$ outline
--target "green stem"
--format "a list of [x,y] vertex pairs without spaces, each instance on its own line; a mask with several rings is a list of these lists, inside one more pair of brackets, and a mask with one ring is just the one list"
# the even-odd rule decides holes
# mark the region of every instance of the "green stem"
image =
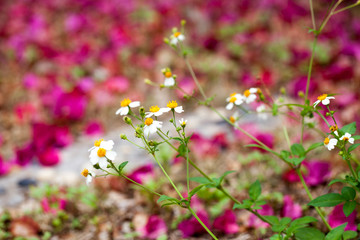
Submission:
[[333,16],[334,15],[343,11],[357,6],[360,5],[360,2],[356,2],[358,3],[355,3],[346,7],[343,8],[339,10],[333,12]]
[[332,119],[333,119],[335,125],[337,125],[337,123],[330,109],[329,105],[327,105],[327,108],[330,114]]
[[188,208],[191,213],[204,228],[209,234],[213,239],[218,240],[218,239],[208,228],[197,215],[193,209],[189,206]]
[[349,158],[347,158],[345,159],[347,163],[354,178],[358,180],[358,177],[353,168],[350,162]]
[[[296,172],[299,177],[304,188],[310,200],[313,200],[312,194],[311,194],[307,185],[305,181],[301,172],[300,168],[295,168]],[[332,229],[331,227],[325,218],[321,211],[318,207],[315,207],[316,210],[322,220],[330,232]]]
[[182,200],[183,198],[183,196],[182,195],[174,183],[169,176],[165,170],[162,165],[156,157],[154,153],[152,154],[155,160],[163,172],[166,177],[173,187],[174,189],[180,197]]
[[207,98],[204,91],[199,82],[187,58],[186,57],[185,55],[184,58],[184,59],[188,69],[189,69],[191,75],[201,94],[203,97],[205,101]]
[[343,0],[338,0],[336,4],[333,7],[330,12],[322,23],[317,33],[317,35],[319,35],[331,17],[333,15],[334,15],[335,10],[340,4]]
[[189,150],[187,146],[185,147],[187,147],[186,156],[186,169],[187,177],[186,175],[187,179],[187,187],[188,195],[189,197],[190,191],[190,181],[189,166]]
[[323,115],[317,110],[314,111],[322,118],[329,128],[330,128],[331,125],[329,123]]
[[312,0],[309,0],[310,9],[311,13],[311,17],[312,21],[313,29],[316,30],[315,18],[314,13],[313,4]]
[[289,149],[291,148],[291,145],[287,130],[285,126],[283,126],[283,127],[285,138],[287,142]]

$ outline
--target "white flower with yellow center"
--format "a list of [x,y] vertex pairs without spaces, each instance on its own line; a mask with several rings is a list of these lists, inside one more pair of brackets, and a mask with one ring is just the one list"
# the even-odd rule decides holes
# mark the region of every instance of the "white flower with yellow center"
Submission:
[[244,94],[245,101],[247,104],[251,103],[255,101],[257,96],[255,96],[257,95],[255,94],[260,92],[260,89],[256,88],[251,88],[246,90],[245,89],[243,96]]
[[95,176],[96,176],[94,172],[90,171],[89,170],[85,168],[81,173],[85,178],[86,176],[86,184],[89,185],[92,181]]
[[94,142],[94,146],[93,146],[87,151],[91,151],[95,149],[96,149],[97,152],[98,148],[102,147],[103,148],[112,148],[114,144],[115,143],[111,140],[107,141],[102,140],[104,139],[99,139]]
[[180,32],[177,32],[173,33],[170,37],[170,42],[172,45],[176,45],[179,42],[181,42],[185,40],[185,36]]
[[231,110],[234,106],[235,105],[241,105],[243,102],[244,98],[241,94],[235,93],[233,93],[225,100],[229,103],[226,105],[226,109],[229,110]]
[[239,121],[240,117],[238,112],[234,112],[236,113],[234,114],[233,115],[229,117],[229,121],[233,124],[235,124]]
[[165,77],[164,86],[167,87],[171,87],[175,85],[175,79],[170,70],[163,70],[163,73]]
[[109,160],[113,161],[117,155],[116,152],[112,151],[113,146],[114,144],[112,140],[108,140],[110,141],[101,141],[99,147],[96,147],[91,150],[89,158],[90,158],[90,162],[94,165],[98,163],[101,168],[106,168],[108,164],[108,160]]
[[259,118],[264,119],[262,120],[266,120],[268,118],[268,114],[266,113],[265,112],[266,107],[264,106],[266,105],[262,104],[256,108],[256,112],[258,113]]
[[338,142],[338,140],[334,138],[330,139],[327,136],[327,139],[326,137],[324,141],[324,145],[329,151],[333,149],[334,149]]
[[332,126],[330,126],[329,130],[335,134],[337,136],[338,136],[338,132],[337,129],[338,131],[338,126],[336,125]]
[[144,136],[148,138],[150,134],[154,134],[159,128],[160,130],[162,126],[162,122],[154,120],[151,118],[146,118],[144,124],[145,124],[144,129]]
[[329,98],[327,94],[323,94],[317,97],[318,100],[314,102],[314,108],[316,108],[316,106],[321,102],[324,106],[325,104],[325,106],[330,104],[330,99],[335,99],[335,97],[329,96]]
[[187,123],[187,120],[184,120],[184,118],[181,118],[179,121],[179,122],[182,127],[185,127]]
[[116,115],[120,114],[121,115],[127,115],[129,112],[130,108],[140,107],[140,103],[141,102],[137,101],[132,102],[129,98],[126,98],[122,100],[120,104],[122,106],[116,111]]
[[178,106],[177,102],[174,99],[173,101],[169,101],[167,105],[167,108],[162,108],[164,109],[162,110],[167,112],[171,110],[177,112],[177,113],[181,113],[184,112],[184,111],[182,106]]
[[350,142],[348,143],[354,144],[354,138],[352,138],[350,133],[346,133],[339,139],[345,141],[346,142]]
[[164,113],[170,111],[165,108],[160,108],[156,105],[157,106],[152,106],[149,108],[149,112],[146,112],[145,118],[148,118],[152,116],[156,116],[157,117],[163,114]]

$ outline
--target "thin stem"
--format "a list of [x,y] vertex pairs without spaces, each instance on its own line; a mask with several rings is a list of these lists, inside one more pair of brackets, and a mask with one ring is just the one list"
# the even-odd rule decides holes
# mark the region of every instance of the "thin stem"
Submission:
[[316,26],[314,13],[313,4],[312,0],[309,0],[310,9],[311,13],[311,17],[312,21],[313,29],[316,30]]
[[330,128],[331,125],[329,123],[323,115],[317,110],[315,112],[322,118],[329,128]]
[[360,2],[356,2],[358,3],[355,3],[351,5],[348,6],[336,11],[334,11],[332,15],[334,15],[343,11],[357,6],[360,5]]
[[332,119],[333,119],[335,125],[337,125],[337,123],[329,107],[329,105],[327,105],[327,108],[330,114]]
[[[296,172],[299,177],[304,188],[310,200],[313,200],[312,194],[311,194],[307,185],[305,181],[301,172],[300,168],[295,168]],[[325,218],[321,211],[318,207],[315,207],[316,210],[322,220],[330,232],[332,229],[331,227]]]
[[209,234],[213,239],[218,240],[218,239],[208,228],[197,215],[193,209],[189,206],[188,208],[191,213],[204,228]]
[[345,159],[349,167],[352,174],[355,179],[358,179],[358,177],[353,168],[351,164],[349,159],[347,158]]
[[207,98],[204,91],[199,82],[193,70],[193,69],[188,60],[185,55],[184,58],[184,59],[187,66],[193,79],[199,90],[205,101]]
[[187,182],[187,187],[188,195],[189,197],[190,191],[190,181],[189,166],[189,150],[187,146],[185,147],[187,147],[186,154],[186,170],[187,176],[186,174]]
[[331,17],[333,14],[334,16],[334,12],[336,9],[340,4],[343,0],[338,0],[336,4],[333,7],[330,12],[322,23],[320,27],[319,28],[317,35],[319,35]]
[[164,174],[167,178],[169,182],[170,182],[174,189],[181,198],[182,200],[183,198],[183,196],[182,195],[174,183],[169,176],[165,170],[162,165],[156,157],[154,153],[152,154],[155,160],[163,172]]
[[289,148],[290,150],[291,146],[291,145],[287,130],[285,126],[283,126],[284,134],[286,140]]

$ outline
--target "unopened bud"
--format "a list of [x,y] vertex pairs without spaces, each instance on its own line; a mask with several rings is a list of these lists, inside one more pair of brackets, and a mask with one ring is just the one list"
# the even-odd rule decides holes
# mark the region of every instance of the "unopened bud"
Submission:
[[284,95],[286,94],[286,89],[283,87],[280,88],[280,93]]
[[342,151],[340,151],[339,154],[341,156],[345,153]]
[[177,132],[181,131],[182,128],[181,127],[177,127],[176,130]]
[[[186,20],[181,20],[181,26],[185,26],[186,22]],[[360,0],[359,0],[359,1],[360,1]]]
[[123,119],[125,123],[131,125],[132,123],[132,121],[130,117],[126,116],[123,118]]
[[182,136],[186,137],[185,136],[185,132],[182,132]]
[[263,101],[265,100],[265,97],[261,91],[259,94],[259,97],[262,102]]
[[175,121],[172,119],[170,119],[169,122],[172,123]]
[[92,166],[96,169],[100,169],[100,167],[98,163]]
[[163,40],[165,44],[169,44],[169,42],[170,42],[168,38],[164,38]]
[[326,112],[326,116],[331,116],[330,112]]
[[145,109],[143,106],[139,108],[139,112],[141,117],[144,118],[145,116]]
[[122,140],[127,140],[127,136],[125,134],[121,134],[120,137]]
[[155,141],[152,140],[148,142],[149,146],[156,146],[159,144]]
[[299,91],[298,94],[299,97],[303,98],[304,96],[304,92],[303,91]]
[[144,83],[150,85],[154,84],[153,83],[151,80],[146,78],[145,80],[144,78]]

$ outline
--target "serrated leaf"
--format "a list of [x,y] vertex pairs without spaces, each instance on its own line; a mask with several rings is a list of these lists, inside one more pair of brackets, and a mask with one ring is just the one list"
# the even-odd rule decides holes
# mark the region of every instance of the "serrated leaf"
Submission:
[[348,217],[355,209],[357,204],[355,203],[357,202],[351,201],[347,201],[343,206],[343,211],[346,217]]
[[128,163],[128,161],[124,161],[126,162],[121,163],[118,168],[121,173],[122,171]]
[[256,201],[261,194],[261,185],[259,181],[257,179],[250,187],[248,191],[249,193],[250,198],[255,201]]
[[345,228],[346,227],[348,223],[345,223],[333,229],[326,235],[325,240],[340,240]]
[[352,122],[352,123],[346,125],[341,128],[340,130],[342,133],[346,133],[346,132],[351,134],[355,134],[356,130],[356,122]]
[[204,185],[205,184],[200,185],[196,187],[192,190],[191,191],[189,194],[189,196],[190,198],[196,194],[200,189],[201,191],[201,188],[205,186]]
[[322,142],[317,142],[319,143],[315,143],[310,146],[306,151],[306,153],[307,153],[315,149],[324,145],[324,143]]
[[349,147],[348,150],[350,152],[354,150],[359,146],[360,146],[360,143],[356,143],[358,144],[354,144]]
[[306,153],[304,147],[300,144],[296,143],[294,144],[290,147],[292,154],[297,156],[302,157],[306,155]]
[[305,156],[297,158],[292,158],[288,160],[290,161],[295,165],[297,166],[298,165],[303,161],[305,160]]
[[318,197],[309,202],[308,205],[318,207],[330,207],[338,205],[345,201],[344,197],[341,195],[337,193],[330,193]]
[[233,209],[248,209],[252,206],[253,202],[253,201],[249,199],[246,199],[242,202],[244,203],[239,204],[235,203],[233,207]]
[[354,200],[356,195],[356,191],[353,188],[349,187],[343,187],[341,191],[342,196],[347,200]]
[[281,219],[280,222],[281,225],[286,225],[290,223],[292,219],[288,217],[285,217]]
[[176,140],[180,142],[182,142],[183,139],[179,137],[173,137],[170,139]]
[[295,236],[297,240],[323,240],[325,235],[319,230],[315,228],[305,227],[307,228],[301,228],[296,230],[295,232]]

